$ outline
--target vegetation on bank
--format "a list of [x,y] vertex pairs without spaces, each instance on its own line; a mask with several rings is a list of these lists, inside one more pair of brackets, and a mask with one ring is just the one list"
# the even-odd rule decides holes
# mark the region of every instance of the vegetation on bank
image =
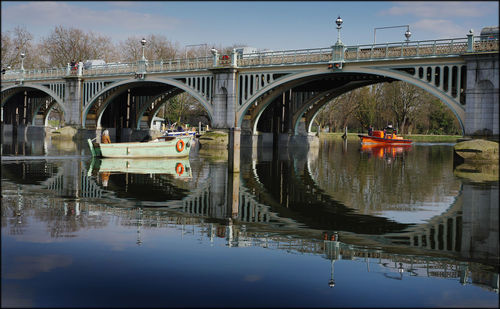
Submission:
[[424,90],[406,82],[392,81],[367,86],[352,90],[333,99],[322,108],[315,119],[315,125],[323,132],[343,132],[346,127],[349,132],[363,133],[367,131],[370,124],[376,130],[380,130],[390,124],[402,134],[409,135],[419,134],[428,135],[457,135],[461,133],[461,129],[458,120],[451,110],[437,98]]

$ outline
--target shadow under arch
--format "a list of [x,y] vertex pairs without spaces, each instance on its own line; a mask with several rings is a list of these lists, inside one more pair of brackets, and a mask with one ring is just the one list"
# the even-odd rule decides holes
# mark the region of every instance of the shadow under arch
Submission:
[[[67,115],[67,111],[63,102],[61,98],[53,91],[44,86],[29,84],[31,85],[15,85],[3,88],[1,91],[2,95],[1,105],[2,109],[7,102],[8,102],[11,97],[24,91],[26,91],[31,89],[35,89],[44,93],[48,95],[62,111],[63,115]],[[54,107],[52,107],[47,110],[46,117],[50,111]]]
[[[246,114],[259,99],[260,97],[265,95],[276,88],[285,86],[294,82],[304,80],[306,82],[308,78],[315,77],[318,79],[322,76],[333,74],[341,74],[345,73],[376,76],[390,78],[394,80],[407,82],[416,86],[433,95],[439,99],[453,112],[457,119],[461,128],[462,134],[466,134],[464,126],[465,120],[465,108],[461,106],[447,94],[436,87],[413,76],[403,71],[398,70],[364,66],[354,65],[346,65],[340,72],[334,72],[326,68],[313,70],[304,72],[292,73],[279,78],[275,82],[264,87],[255,93],[252,97],[248,99],[246,103],[239,108],[237,114],[237,126],[240,127]],[[255,134],[256,125],[260,116],[263,112],[281,92],[278,90],[274,97],[266,98],[265,102],[259,103],[264,105],[260,108],[260,112],[256,117],[252,131]],[[290,86],[281,90],[285,91],[294,87]],[[310,119],[312,124],[315,116]]]
[[[97,93],[93,97],[87,104],[82,112],[82,127],[85,128],[87,116],[100,97],[110,91],[117,88],[124,89],[131,85],[138,85],[148,83],[154,83],[162,85],[172,86],[181,89],[196,99],[206,110],[211,122],[213,118],[213,108],[210,102],[183,82],[172,79],[166,79],[150,77],[147,77],[143,80],[139,80],[132,78],[113,83],[102,89]],[[111,103],[112,100],[107,100],[99,109],[101,114],[97,116],[96,126],[99,127],[102,115],[107,106]]]

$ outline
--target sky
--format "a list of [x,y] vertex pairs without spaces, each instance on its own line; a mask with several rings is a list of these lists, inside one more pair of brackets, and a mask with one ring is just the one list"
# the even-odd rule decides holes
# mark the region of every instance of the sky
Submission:
[[341,40],[346,45],[357,45],[379,43],[404,41],[407,24],[411,33],[411,40],[426,40],[464,38],[471,28],[478,35],[484,26],[499,26],[499,3],[495,1],[432,1],[428,2],[406,1],[212,1],[57,1],[1,1],[1,28],[2,34],[18,26],[24,27],[35,36],[35,41],[48,36],[56,26],[71,27],[106,36],[116,43],[131,37],[141,38],[151,34],[164,36],[181,47],[188,45],[205,44],[222,47],[234,45],[251,46],[260,49],[285,50],[329,47],[337,41],[338,32],[335,21],[339,15],[342,19]]

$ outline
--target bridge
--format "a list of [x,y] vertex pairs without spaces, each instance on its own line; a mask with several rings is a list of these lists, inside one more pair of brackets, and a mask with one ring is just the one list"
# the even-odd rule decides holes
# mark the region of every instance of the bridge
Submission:
[[282,146],[315,142],[315,138],[311,132],[312,125],[319,110],[335,97],[363,86],[396,80],[408,82],[429,92],[441,100],[454,113],[460,124],[464,135],[498,135],[498,75],[498,36],[493,39],[474,35],[472,31],[462,38],[416,41],[350,46],[345,46],[339,39],[332,47],[255,53],[241,55],[234,50],[230,55],[222,55],[213,48],[211,56],[188,59],[150,60],[143,58],[135,62],[103,65],[84,69],[81,64],[75,71],[69,67],[61,68],[9,71],[2,75],[1,82],[2,129],[4,133],[15,133],[20,137],[43,130],[48,125],[48,115],[57,107],[64,116],[65,124],[76,127],[85,135],[99,137],[101,129],[108,128],[113,139],[123,141],[139,139],[151,130],[154,117],[168,100],[183,92],[189,94],[201,104],[208,114],[212,127],[234,133],[237,142],[250,146],[268,145],[276,141]]

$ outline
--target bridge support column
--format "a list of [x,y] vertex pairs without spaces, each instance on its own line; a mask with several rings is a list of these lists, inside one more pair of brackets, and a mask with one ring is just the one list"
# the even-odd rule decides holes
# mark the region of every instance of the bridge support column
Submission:
[[240,140],[241,132],[240,128],[229,128],[228,162],[229,172],[232,173],[240,173]]
[[34,126],[28,125],[26,128],[26,135],[30,137],[31,138],[41,139],[45,138],[46,134],[46,127],[44,126]]
[[214,93],[213,106],[214,104],[214,116],[212,124],[212,127],[222,129],[229,129],[228,150],[228,167],[229,173],[240,173],[240,158],[241,128],[235,128],[236,124],[237,96],[236,69],[231,68],[229,69],[218,69],[214,70],[214,78],[215,80],[213,93]]
[[19,124],[16,129],[17,129],[17,141],[26,141],[27,139],[27,126],[23,124]]
[[228,170],[228,194],[227,196],[228,200],[227,202],[229,207],[228,211],[228,215],[230,212],[232,220],[233,219],[237,219],[239,215],[239,197],[240,191],[239,193],[240,181],[240,174],[238,173],[232,173]]
[[498,53],[492,54],[484,54],[468,55],[464,56],[467,68],[466,103],[465,135],[485,136],[489,136],[493,135],[498,137],[499,133],[499,60]]
[[82,96],[83,82],[81,78],[72,76],[65,78],[65,94],[64,103],[66,106],[67,115],[65,115],[65,121],[67,125],[78,127],[81,127],[82,123]]
[[212,124],[213,128],[221,129],[226,128],[234,128],[236,124],[236,110],[237,100],[236,69],[216,69],[214,72],[214,81],[215,79],[213,94],[214,116]]

